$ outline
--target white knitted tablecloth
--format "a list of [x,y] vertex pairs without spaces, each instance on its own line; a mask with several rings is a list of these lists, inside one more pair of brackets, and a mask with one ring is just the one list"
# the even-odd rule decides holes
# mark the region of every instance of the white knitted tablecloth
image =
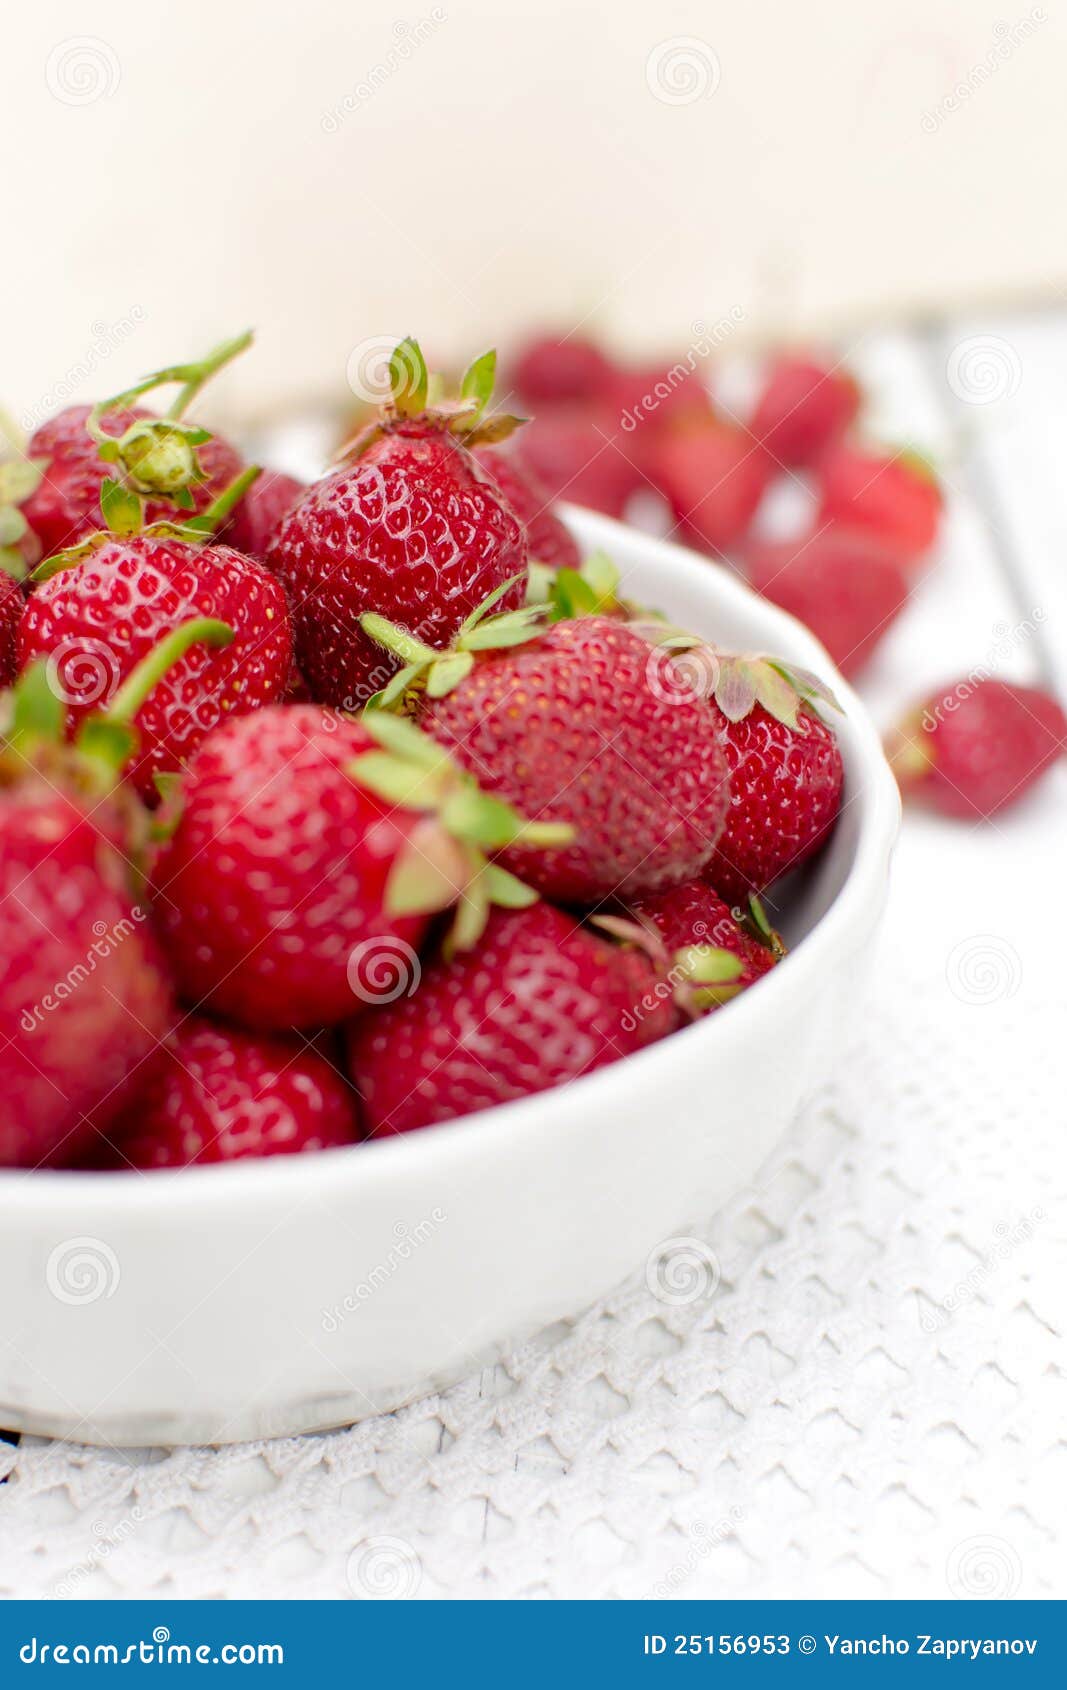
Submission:
[[[78,1596],[953,1596],[1063,1594],[1067,1559],[1067,1365],[1063,1337],[1067,1252],[1067,1017],[1061,891],[1067,823],[1067,770],[1059,769],[1041,791],[996,825],[975,829],[909,816],[897,859],[890,907],[856,1025],[843,1031],[840,1074],[785,1138],[761,1180],[701,1231],[722,1275],[700,1270],[663,1300],[647,1290],[644,1268],[598,1308],[543,1335],[496,1368],[400,1412],[338,1433],[220,1450],[102,1452],[27,1438],[0,1451],[0,1594]],[[961,452],[947,460],[955,490],[943,561],[888,642],[867,689],[877,710],[983,660],[1006,674],[1041,670],[1039,643],[1019,627],[1030,582],[1003,572],[1007,527],[995,537],[961,479]],[[913,422],[964,328],[943,345],[877,340],[857,353]],[[993,456],[1049,424],[1010,396],[995,428],[977,405]],[[1067,628],[1044,618],[1041,641],[1064,656]],[[1027,347],[1031,325],[999,326],[1004,345]],[[1048,365],[1047,325],[1028,368]],[[1003,502],[1018,485],[1000,470]],[[1067,331],[1054,338],[1067,370]]]

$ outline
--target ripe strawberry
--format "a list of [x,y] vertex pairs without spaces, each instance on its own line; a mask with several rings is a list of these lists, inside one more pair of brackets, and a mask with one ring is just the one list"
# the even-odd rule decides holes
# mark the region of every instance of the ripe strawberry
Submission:
[[524,467],[536,476],[553,498],[569,500],[620,519],[631,496],[640,486],[643,478],[634,454],[633,437],[624,433],[616,407],[612,403],[576,401],[541,407],[535,419],[523,430],[515,446]]
[[805,623],[819,638],[842,673],[849,677],[859,672],[908,599],[909,585],[907,570],[895,552],[870,531],[831,525],[794,540],[753,542],[745,551],[750,580],[755,589]]
[[1042,690],[985,677],[965,679],[933,695],[904,719],[889,747],[893,767],[903,792],[944,815],[970,820],[993,816],[1022,797],[1067,749],[1067,719],[1057,700]]
[[936,538],[943,505],[942,491],[932,470],[924,460],[912,452],[892,454],[861,448],[842,441],[826,451],[819,468],[821,489],[820,522],[833,522],[873,533],[906,560],[917,559],[930,548]]
[[[202,361],[157,372],[127,392],[96,406],[70,406],[38,428],[27,446],[28,457],[44,465],[44,473],[34,491],[22,503],[23,512],[46,558],[85,539],[100,526],[102,493],[116,471],[146,501],[145,522],[175,519],[175,505],[190,513],[201,513],[243,468],[240,456],[223,438],[180,421],[184,411],[208,378],[250,343],[250,334],[219,346]],[[179,381],[183,390],[164,419],[137,405],[136,400],[157,386]]]
[[514,362],[511,380],[522,402],[537,410],[560,401],[602,398],[610,393],[617,373],[614,365],[601,349],[592,342],[577,335],[565,336],[543,335],[530,340],[520,351]]
[[711,416],[667,429],[650,448],[647,462],[650,478],[667,501],[684,538],[714,554],[729,550],[749,528],[770,477],[772,462],[763,449],[741,430]]
[[24,602],[20,587],[12,577],[0,568],[0,686],[6,687],[13,680],[16,670],[16,639]]
[[825,843],[840,811],[843,781],[843,763],[834,733],[812,707],[816,699],[834,704],[833,696],[815,677],[764,658],[711,658],[715,681],[713,706],[730,772],[730,805],[724,829],[706,875],[718,893],[732,904],[742,903],[750,892],[760,893],[786,872],[808,860]]
[[[459,942],[472,941],[491,901],[525,901],[533,895],[482,856],[480,846],[495,850],[523,829],[514,813],[486,801],[435,744],[408,722],[376,711],[359,722],[314,705],[280,705],[227,722],[204,743],[188,771],[180,819],[152,872],[159,926],[178,982],[187,999],[256,1028],[315,1027],[344,1019],[417,983],[419,946],[431,914],[463,899],[457,924]],[[558,839],[559,829],[525,829],[525,837]]]
[[465,405],[427,408],[427,371],[416,343],[407,341],[397,348],[393,364],[393,401],[334,472],[311,486],[275,530],[266,561],[288,588],[293,606],[299,663],[316,697],[354,710],[378,689],[395,666],[361,631],[360,616],[373,610],[387,616],[429,645],[446,646],[467,615],[493,590],[512,580],[503,608],[521,605],[528,562],[524,530],[492,480],[467,448],[506,432],[509,419],[479,420],[491,392],[494,354],[478,360],[464,376]]
[[532,853],[522,841],[502,853],[507,865],[546,896],[564,902],[589,905],[622,889],[631,895],[660,890],[701,872],[720,835],[729,800],[725,760],[709,702],[678,687],[668,659],[631,628],[602,614],[558,622],[517,648],[460,654],[448,688],[429,685],[422,723],[491,792],[534,819],[544,814],[574,827],[574,841],[563,848]]
[[579,548],[573,536],[553,510],[554,500],[532,471],[521,463],[512,451],[496,447],[476,447],[475,456],[498,484],[512,510],[526,530],[530,562],[551,568],[565,567],[578,568],[581,560]]
[[306,490],[306,485],[293,477],[278,471],[264,471],[253,483],[238,504],[222,537],[228,546],[260,561],[265,559],[273,530]]
[[789,466],[812,464],[832,441],[842,435],[858,414],[862,393],[851,374],[808,357],[785,355],[773,361],[750,423],[751,431],[778,463]]
[[348,1036],[349,1070],[362,1100],[365,1124],[370,1134],[397,1133],[428,1126],[566,1083],[640,1049],[673,1030],[678,1020],[670,991],[654,963],[637,947],[618,947],[547,903],[538,903],[524,910],[494,912],[478,945],[448,960],[438,956],[428,962],[418,990],[355,1022]]
[[107,794],[114,777],[100,757],[61,749],[62,709],[38,669],[7,700],[6,742],[0,754],[0,944],[4,957],[0,1010],[5,1036],[3,1096],[0,1100],[0,1166],[28,1166],[73,1157],[90,1137],[94,1124],[106,1125],[128,1099],[128,1089],[164,1035],[171,1013],[170,991],[162,959],[144,909],[134,900],[126,806]]
[[665,425],[673,425],[688,419],[706,420],[711,413],[710,400],[695,364],[690,360],[680,360],[672,364],[642,364],[619,371],[611,388],[611,399],[617,410],[621,427],[639,446]]
[[70,708],[71,723],[79,723],[90,710],[103,708],[135,666],[178,622],[204,616],[226,623],[234,632],[224,651],[198,644],[156,684],[135,718],[141,746],[130,776],[145,795],[153,791],[153,775],[178,770],[222,720],[280,699],[289,681],[292,662],[291,626],[283,589],[261,566],[227,547],[143,533],[103,538],[83,558],[45,580],[27,601],[19,627],[18,654],[20,669],[39,657],[47,660],[56,689]]
[[778,962],[785,951],[781,940],[768,923],[759,900],[753,897],[743,923],[738,921],[730,907],[702,879],[695,879],[656,896],[634,900],[630,906],[632,913],[656,929],[670,957],[705,948],[724,953],[724,963],[717,980],[705,988],[705,1008],[715,1008],[755,982]]
[[254,1034],[197,1016],[189,1016],[170,1038],[130,1113],[109,1132],[111,1166],[156,1169],[316,1151],[353,1143],[357,1137],[354,1096],[339,1073],[324,1057],[298,1039]]

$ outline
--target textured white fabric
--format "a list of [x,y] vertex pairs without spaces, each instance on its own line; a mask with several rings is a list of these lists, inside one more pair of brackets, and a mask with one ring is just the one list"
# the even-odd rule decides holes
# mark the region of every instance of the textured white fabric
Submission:
[[[1062,1595],[1067,1564],[1067,1361],[1063,1337],[1067,1250],[1067,1010],[1061,889],[1067,820],[1067,771],[1059,770],[1039,793],[994,825],[976,829],[910,816],[897,858],[892,899],[857,1025],[843,1033],[840,1075],[787,1135],[759,1182],[701,1232],[707,1248],[647,1284],[645,1268],[599,1308],[542,1336],[498,1367],[406,1410],[335,1434],[217,1451],[99,1452],[25,1439],[0,1457],[0,1594],[130,1595],[763,1596]],[[868,690],[880,707],[993,653],[1009,670],[1034,660],[972,507],[955,498],[945,559],[881,654]]]

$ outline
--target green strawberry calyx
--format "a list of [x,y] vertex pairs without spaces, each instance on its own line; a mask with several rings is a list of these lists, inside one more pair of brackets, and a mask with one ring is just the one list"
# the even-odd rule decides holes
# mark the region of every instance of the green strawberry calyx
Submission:
[[211,538],[224,524],[261,472],[260,466],[249,465],[203,511],[183,521],[163,520],[143,526],[144,505],[137,495],[127,498],[126,490],[113,482],[105,482],[101,495],[102,511],[107,525],[73,546],[51,555],[31,571],[30,578],[36,585],[81,562],[109,542],[138,535],[164,539],[177,539],[199,545]]
[[389,366],[390,391],[377,420],[342,449],[341,458],[351,460],[360,457],[374,442],[390,432],[403,431],[415,422],[445,429],[459,437],[467,447],[497,443],[511,436],[527,419],[507,413],[487,414],[495,383],[497,356],[493,348],[482,354],[468,366],[461,379],[459,395],[455,400],[446,396],[442,379],[429,371],[419,341],[409,336],[399,342],[391,355]]
[[[196,644],[219,648],[231,644],[235,632],[229,624],[213,618],[199,616],[175,627],[148,652],[124,679],[105,709],[89,714],[80,725],[71,743],[67,743],[67,707],[63,687],[47,658],[31,663],[3,699],[3,721],[0,727],[0,779],[9,782],[33,767],[65,776],[77,789],[99,796],[116,789],[140,742],[134,719],[158,682]],[[162,776],[158,785],[162,797],[170,795],[169,777]]]
[[[113,468],[101,487],[101,508],[105,524],[117,533],[139,532],[143,524],[143,505],[146,498],[165,499],[181,511],[194,509],[192,488],[205,479],[197,451],[213,437],[206,428],[183,420],[185,411],[209,379],[252,343],[251,330],[219,344],[200,361],[170,366],[152,373],[130,388],[95,405],[85,423],[103,461]],[[111,411],[125,409],[157,387],[177,384],[180,390],[165,415],[135,419],[120,436],[107,433],[102,420]]]
[[537,893],[492,859],[494,854],[513,844],[548,850],[570,843],[575,832],[569,824],[527,821],[505,802],[483,791],[446,751],[408,719],[369,708],[358,718],[378,748],[361,753],[348,766],[348,776],[386,804],[417,813],[420,818],[391,870],[386,886],[385,907],[389,915],[436,913],[456,906],[448,944],[450,949],[467,949],[480,937],[492,904],[518,909],[537,901]]
[[[670,953],[655,923],[642,916],[593,915],[591,923],[621,943],[635,945],[649,956],[671,989],[674,1003],[683,1015],[693,1020],[731,1000],[743,990],[744,958],[727,947],[698,942]],[[761,902],[753,893],[749,895],[747,912],[732,911],[739,928],[767,948],[776,964],[785,954],[784,942],[769,922]]]
[[25,516],[19,507],[38,487],[46,467],[46,460],[12,456],[0,460],[0,569],[17,580],[25,579],[28,567],[27,560],[40,555],[40,547],[30,529]]
[[728,654],[690,633],[654,619],[642,618],[629,624],[632,629],[662,651],[666,659],[678,659],[680,684],[684,681],[686,689],[712,698],[728,721],[737,722],[746,718],[757,704],[794,731],[799,728],[799,711],[803,707],[819,716],[826,705],[841,713],[842,707],[829,686],[810,670],[765,654]]
[[411,633],[373,612],[360,617],[361,628],[368,636],[401,661],[401,669],[368,701],[368,710],[394,710],[415,692],[424,692],[430,698],[444,697],[471,673],[477,652],[504,649],[529,642],[539,636],[549,618],[548,606],[535,604],[495,615],[489,614],[500,599],[525,578],[519,574],[502,583],[464,620],[450,647],[442,651],[428,646]]

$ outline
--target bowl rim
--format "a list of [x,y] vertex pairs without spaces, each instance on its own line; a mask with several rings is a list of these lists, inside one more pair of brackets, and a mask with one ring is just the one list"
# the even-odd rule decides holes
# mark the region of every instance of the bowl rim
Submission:
[[[887,891],[889,863],[900,825],[900,797],[877,731],[862,702],[811,631],[790,614],[759,596],[728,568],[685,547],[578,506],[562,504],[560,513],[585,546],[610,552],[639,544],[661,559],[666,573],[695,569],[714,573],[715,591],[726,608],[750,613],[754,603],[766,624],[768,647],[777,641],[831,685],[848,720],[857,769],[849,772],[854,787],[846,802],[860,807],[853,859],[831,903],[789,957],[787,968],[772,970],[730,1006],[728,1014],[704,1018],[615,1063],[554,1089],[556,1097],[578,1091],[587,1109],[610,1110],[631,1082],[655,1085],[657,1074],[678,1060],[680,1040],[712,1057],[718,1043],[743,1035],[743,1017],[773,1016],[783,992],[818,991],[826,971],[856,925],[866,928],[880,910]],[[73,1198],[86,1228],[106,1215],[132,1221],[158,1219],[163,1212],[192,1207],[201,1212],[214,1201],[232,1211],[235,1200],[263,1201],[279,1195],[298,1203],[325,1189],[336,1200],[350,1180],[365,1201],[377,1180],[382,1186],[403,1178],[410,1163],[425,1168],[428,1155],[436,1159],[444,1173],[454,1173],[479,1153],[483,1134],[491,1131],[497,1153],[508,1138],[533,1130],[553,1093],[540,1092],[435,1126],[432,1134],[410,1132],[299,1156],[279,1156],[175,1169],[146,1170],[135,1180],[129,1170],[0,1169],[0,1191],[26,1220],[65,1210]]]

